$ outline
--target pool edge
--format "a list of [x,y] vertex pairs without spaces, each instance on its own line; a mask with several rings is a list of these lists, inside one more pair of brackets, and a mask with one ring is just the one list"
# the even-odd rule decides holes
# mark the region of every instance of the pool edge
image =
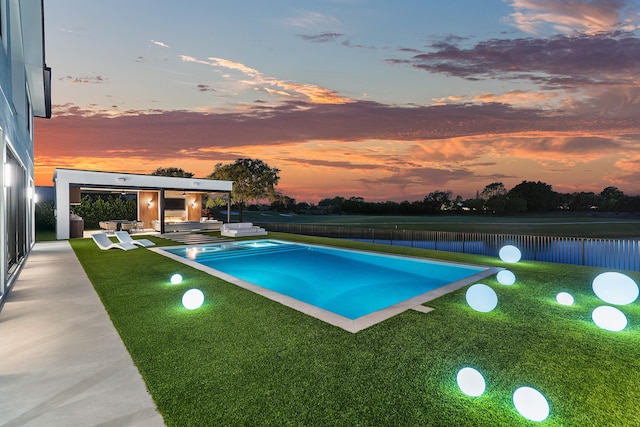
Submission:
[[[492,275],[503,269],[499,267],[491,267],[455,262],[448,262],[434,259],[410,256],[406,258],[416,258],[448,264],[455,264],[484,269],[472,275],[403,301],[356,319],[348,318],[299,300],[240,279],[223,272],[167,251],[162,247],[147,248],[154,252],[201,271],[262,296],[322,321],[352,333],[356,333],[413,308],[444,295],[455,291],[484,278]],[[184,247],[197,246],[199,245],[180,245]]]

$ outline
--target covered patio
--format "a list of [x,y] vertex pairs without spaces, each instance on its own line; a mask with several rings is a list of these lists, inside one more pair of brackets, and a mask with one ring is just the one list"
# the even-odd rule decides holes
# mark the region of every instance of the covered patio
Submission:
[[[232,181],[186,178],[107,172],[66,169],[58,168],[54,173],[56,228],[56,238],[60,240],[72,237],[82,237],[83,227],[81,220],[72,215],[72,206],[80,204],[83,193],[103,194],[135,194],[137,207],[136,229],[150,229],[162,233],[173,231],[208,230],[220,224],[202,217],[202,196],[215,197],[225,197],[227,204],[227,222],[230,222]],[[132,221],[126,218],[110,218],[105,221],[116,228],[126,222],[128,226]]]

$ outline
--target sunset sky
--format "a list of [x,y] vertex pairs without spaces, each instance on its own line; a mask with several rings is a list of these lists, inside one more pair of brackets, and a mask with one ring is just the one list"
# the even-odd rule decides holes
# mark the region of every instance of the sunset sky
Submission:
[[202,178],[212,172],[216,163],[230,163],[241,156],[260,159],[281,170],[279,191],[300,201],[314,202],[330,196],[359,196],[368,201],[418,201],[434,190],[447,190],[468,199],[492,182],[503,182],[507,190],[525,180],[547,182],[557,192],[599,191],[613,185],[629,195],[640,195],[640,1],[620,0],[405,0],[245,0],[239,1],[195,0],[182,2],[161,0],[45,0],[46,62],[52,69],[53,118],[35,120],[36,185],[51,185],[55,167],[148,174],[160,167],[180,167]]

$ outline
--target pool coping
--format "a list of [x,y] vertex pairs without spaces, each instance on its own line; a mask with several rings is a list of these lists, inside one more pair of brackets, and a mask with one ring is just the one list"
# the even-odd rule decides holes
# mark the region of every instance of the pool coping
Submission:
[[[462,288],[477,281],[494,274],[503,269],[499,267],[492,267],[428,258],[394,254],[356,249],[346,249],[359,252],[386,255],[423,260],[446,264],[450,264],[478,268],[484,268],[484,270],[467,277],[405,300],[380,310],[355,319],[348,318],[299,300],[240,279],[236,277],[167,251],[164,249],[173,249],[203,246],[202,244],[162,247],[151,247],[147,249],[204,272],[303,313],[349,332],[356,333],[408,310],[421,306],[427,302]],[[334,249],[345,249],[330,246],[303,243],[308,246],[323,247]],[[288,242],[277,239],[268,239],[275,241]],[[424,312],[426,311],[418,308],[418,311]]]

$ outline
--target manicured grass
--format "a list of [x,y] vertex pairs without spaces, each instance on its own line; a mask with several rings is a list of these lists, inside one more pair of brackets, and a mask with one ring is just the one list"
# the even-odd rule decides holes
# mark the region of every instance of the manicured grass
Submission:
[[[509,267],[519,280],[511,287],[499,285],[493,276],[483,281],[497,292],[500,304],[492,313],[478,313],[467,307],[464,288],[427,304],[436,310],[426,314],[410,310],[354,335],[143,248],[135,251],[100,251],[90,239],[75,239],[70,241],[141,373],[168,426],[237,425],[427,426],[640,425],[640,382],[637,377],[640,370],[640,308],[638,302],[621,308],[629,318],[629,327],[617,333],[600,330],[590,319],[590,312],[601,303],[591,290],[591,282],[601,269],[545,263],[523,262]],[[489,265],[507,266],[494,258],[272,233],[268,237],[374,250]],[[528,384],[544,393],[551,407],[551,416],[541,424],[527,421],[516,412],[511,399],[515,389]],[[457,370],[470,365],[484,373],[488,390],[479,398],[463,396],[456,384]],[[198,287],[206,294],[205,306],[191,312],[181,307],[180,296],[191,287]],[[559,291],[570,291],[578,302],[572,307],[559,306],[554,298]],[[169,285],[169,275],[180,271],[186,280],[180,285]],[[640,275],[630,274],[638,283]]]
[[56,234],[55,230],[46,230],[36,229],[36,242],[53,241],[57,240],[56,239]]
[[364,215],[306,215],[282,216],[273,212],[247,212],[245,220],[258,224],[275,222],[304,223],[323,225],[339,225],[344,227],[386,229],[440,231],[454,232],[541,235],[569,237],[613,238],[640,237],[640,218],[623,216],[596,216],[572,214],[531,214],[515,216],[465,215],[386,216]]

